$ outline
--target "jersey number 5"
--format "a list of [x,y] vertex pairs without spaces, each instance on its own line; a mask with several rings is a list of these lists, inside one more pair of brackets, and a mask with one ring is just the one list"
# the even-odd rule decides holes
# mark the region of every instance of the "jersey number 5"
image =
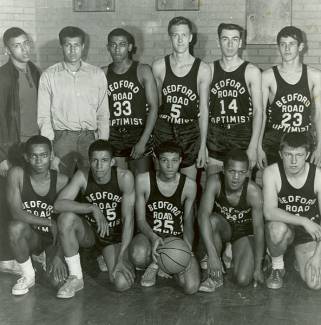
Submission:
[[118,101],[116,103],[115,101],[113,105],[114,111],[114,116],[118,117],[122,115],[122,114],[126,116],[132,115],[131,114],[131,105],[130,101],[126,100],[122,102]]
[[170,116],[173,118],[178,119],[180,116],[182,106],[179,104],[172,104],[171,109],[171,110]]

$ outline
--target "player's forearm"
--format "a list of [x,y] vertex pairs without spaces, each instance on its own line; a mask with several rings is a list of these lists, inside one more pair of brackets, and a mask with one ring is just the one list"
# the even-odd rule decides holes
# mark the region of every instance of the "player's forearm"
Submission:
[[124,254],[128,247],[133,237],[134,226],[134,222],[133,215],[129,215],[124,218],[122,236],[122,241],[119,255],[119,259],[124,257]]
[[46,226],[51,226],[51,220],[47,218],[42,218],[34,215],[24,210],[10,207],[10,211],[13,218],[13,219],[24,222],[31,225]]
[[264,207],[264,215],[267,221],[276,221],[294,225],[303,226],[304,226],[304,222],[308,219],[307,218],[295,215],[288,212],[279,208],[274,208]]
[[184,225],[184,229],[183,236],[184,241],[188,244],[191,250],[192,250],[192,246],[194,237],[194,231],[192,225],[187,225],[189,226]]
[[211,230],[212,228],[209,221],[209,216],[202,214],[200,214],[199,219],[198,218],[200,233],[202,238],[207,252],[207,255],[211,257],[218,258],[218,256],[214,243],[212,239],[212,235]]
[[58,199],[54,204],[54,206],[55,212],[59,213],[66,212],[72,212],[77,214],[81,214],[92,213],[95,207],[93,204],[87,203],[82,203],[71,200],[65,199]]
[[157,113],[158,111],[156,106],[155,108],[151,109],[147,117],[145,128],[143,133],[141,136],[140,141],[144,143],[145,144],[147,143],[153,131],[157,118]]
[[263,228],[253,231],[255,232],[254,236],[255,248],[255,269],[261,269],[262,267],[262,263],[264,255],[265,242],[264,237],[264,232]]
[[201,144],[200,142],[201,147],[206,147],[207,134],[208,130],[208,111],[206,108],[205,112],[201,113],[199,119],[200,136]]
[[137,220],[137,225],[139,230],[152,242],[158,237],[157,234],[155,234],[147,222],[142,220]]
[[260,136],[261,138],[262,122],[262,115],[261,110],[255,110],[252,122],[252,135],[250,140],[249,147],[251,147],[255,149],[257,149],[259,143],[263,143],[261,142],[259,142]]

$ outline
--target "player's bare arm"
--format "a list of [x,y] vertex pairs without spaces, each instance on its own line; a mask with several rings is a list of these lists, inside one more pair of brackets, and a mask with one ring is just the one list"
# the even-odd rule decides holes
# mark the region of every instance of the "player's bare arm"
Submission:
[[199,124],[201,141],[197,161],[197,168],[203,168],[207,161],[206,152],[206,143],[208,124],[208,117],[209,113],[208,109],[209,93],[209,88],[211,80],[211,70],[207,63],[201,62],[199,69],[197,80],[198,89],[199,97],[199,113],[200,111],[199,120]]
[[144,131],[139,140],[133,148],[131,154],[132,158],[137,159],[141,157],[145,151],[146,142],[147,143],[154,128],[155,123],[157,119],[158,113],[158,95],[157,86],[151,69],[149,65],[145,64],[139,64],[137,72],[139,80],[143,86],[145,91],[146,100],[149,106],[149,110]]
[[152,70],[156,83],[158,94],[159,101],[159,105],[163,104],[162,103],[161,100],[162,96],[161,92],[163,83],[165,76],[166,68],[165,63],[165,59],[163,58],[153,62],[152,66]]
[[23,204],[21,196],[21,192],[23,184],[23,178],[24,172],[21,167],[13,167],[8,174],[7,185],[7,189],[6,194],[7,200],[11,214],[15,220],[21,221],[31,225],[47,226],[51,227],[52,223],[50,219],[38,217],[30,213],[23,209]]
[[261,72],[257,67],[252,64],[248,64],[245,71],[245,79],[252,99],[253,109],[252,134],[249,145],[247,151],[246,150],[250,163],[250,168],[252,168],[256,165],[257,161],[257,156],[258,142],[260,134],[262,127],[262,117],[263,119],[262,110],[262,83]]
[[321,71],[312,67],[308,67],[308,75],[309,85],[311,88],[311,94],[314,104],[314,108],[313,123],[315,128],[317,140],[316,147],[314,151],[311,156],[311,162],[315,164],[320,167],[321,165]]
[[197,192],[196,183],[193,179],[186,178],[186,180],[184,188],[182,194],[182,200],[184,203],[184,226],[183,237],[191,249],[192,249],[192,245],[194,237],[194,209],[193,209],[196,196],[196,190]]
[[199,209],[198,219],[200,230],[201,235],[207,251],[208,259],[208,273],[212,275],[213,274],[219,278],[222,276],[221,272],[221,268],[222,269],[220,260],[213,241],[212,226],[210,220],[210,216],[212,213],[215,199],[220,190],[221,185],[220,184],[219,176],[217,174],[213,174],[208,178],[205,190],[202,196]]
[[321,226],[317,224],[305,217],[295,215],[279,208],[278,207],[278,193],[281,187],[281,181],[279,171],[277,167],[277,164],[273,164],[265,169],[263,173],[263,210],[265,218],[269,221],[277,221],[293,225],[300,226],[304,227],[307,232],[316,240],[317,238],[321,238]]
[[255,264],[253,277],[255,282],[264,283],[264,276],[262,270],[262,265],[264,254],[265,243],[264,232],[263,207],[263,197],[261,189],[254,182],[250,181],[248,186],[247,199],[248,204],[251,206],[253,225],[254,238],[255,246],[255,253],[254,260]]
[[262,90],[262,125],[258,141],[257,158],[258,166],[261,170],[267,166],[267,158],[262,146],[264,133],[265,132],[266,122],[266,114],[267,106],[270,99],[271,102],[271,96],[273,81],[275,84],[275,80],[274,76],[273,71],[270,67],[270,69],[266,70],[262,73],[262,86],[261,84]]

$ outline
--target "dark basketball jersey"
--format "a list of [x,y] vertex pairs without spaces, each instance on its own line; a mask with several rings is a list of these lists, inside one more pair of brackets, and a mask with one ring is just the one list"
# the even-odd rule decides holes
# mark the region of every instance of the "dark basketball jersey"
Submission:
[[305,183],[302,187],[298,189],[293,187],[288,181],[285,173],[283,163],[278,161],[278,166],[280,173],[282,185],[280,190],[278,194],[278,206],[279,208],[288,212],[299,216],[306,217],[311,220],[319,224],[320,224],[320,219],[319,212],[317,195],[314,191],[314,183],[316,170],[316,166],[312,164],[309,164],[309,170],[307,178]]
[[302,66],[302,72],[300,80],[294,85],[287,83],[281,76],[276,65],[273,70],[277,86],[277,90],[273,102],[269,105],[268,109],[267,130],[272,129],[286,133],[291,132],[306,132],[310,130],[311,125],[312,103],[308,84],[307,67],[304,63]]
[[176,76],[173,72],[170,65],[170,57],[168,54],[165,59],[166,72],[162,87],[162,104],[159,110],[159,118],[164,119],[172,124],[187,124],[196,120],[199,116],[199,98],[197,86],[197,77],[199,68],[201,61],[199,58],[195,58],[194,62],[189,72],[185,76],[181,77]]
[[237,125],[241,125],[244,127],[252,128],[252,122],[253,112],[252,101],[245,79],[245,71],[249,62],[243,62],[235,71],[227,72],[222,69],[219,59],[218,61],[214,61],[214,73],[212,82],[210,88],[210,103],[209,110],[210,122],[222,128],[229,128]]
[[[50,185],[48,193],[46,195],[42,196],[36,193],[33,188],[31,183],[30,176],[25,170],[24,172],[23,181],[23,185],[21,193],[21,197],[23,206],[23,209],[37,217],[51,219],[53,216],[53,205],[55,201],[57,193],[56,187],[57,185],[57,172],[53,170],[50,170]],[[51,236],[51,233],[48,226],[34,225],[33,226],[34,229],[44,234]]]
[[183,237],[183,222],[184,206],[181,201],[182,192],[185,184],[186,176],[181,174],[180,176],[179,183],[175,192],[172,196],[168,197],[165,196],[160,192],[157,184],[155,172],[149,172],[150,186],[150,194],[146,206],[146,220],[154,232],[161,237],[166,237],[170,236]]
[[[98,206],[106,218],[109,226],[109,236],[100,237],[98,233],[96,233],[102,243],[106,242],[107,244],[121,242],[122,230],[121,204],[122,198],[122,193],[119,187],[117,173],[117,167],[112,167],[111,173],[111,177],[110,181],[106,184],[97,184],[91,172],[88,173],[87,186],[85,191],[82,195],[82,202],[87,202],[92,204]],[[94,228],[97,231],[97,225],[95,220],[91,214],[84,216]]]
[[144,89],[137,77],[137,71],[138,63],[137,61],[133,61],[129,69],[124,74],[115,74],[112,68],[112,64],[110,64],[106,75],[108,83],[108,88],[107,92],[109,101],[110,117],[110,123],[111,127],[120,127],[124,126],[129,127],[143,127],[145,124],[147,112],[147,102]]
[[226,196],[224,174],[221,172],[219,175],[221,183],[221,189],[218,198],[215,199],[214,207],[213,211],[221,215],[232,225],[247,225],[252,228],[252,213],[251,215],[252,209],[248,204],[246,199],[248,186],[249,178],[246,178],[243,186],[242,191],[239,202],[236,206],[232,206],[229,202]]

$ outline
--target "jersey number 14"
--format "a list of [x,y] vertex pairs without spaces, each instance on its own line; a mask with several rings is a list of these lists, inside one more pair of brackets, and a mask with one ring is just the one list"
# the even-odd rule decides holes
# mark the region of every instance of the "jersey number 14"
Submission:
[[[227,109],[232,110],[233,110],[235,114],[237,113],[238,109],[236,99],[234,98],[229,104],[227,108]],[[225,105],[225,103],[223,99],[220,101],[221,109],[221,113],[222,115],[226,114]]]

